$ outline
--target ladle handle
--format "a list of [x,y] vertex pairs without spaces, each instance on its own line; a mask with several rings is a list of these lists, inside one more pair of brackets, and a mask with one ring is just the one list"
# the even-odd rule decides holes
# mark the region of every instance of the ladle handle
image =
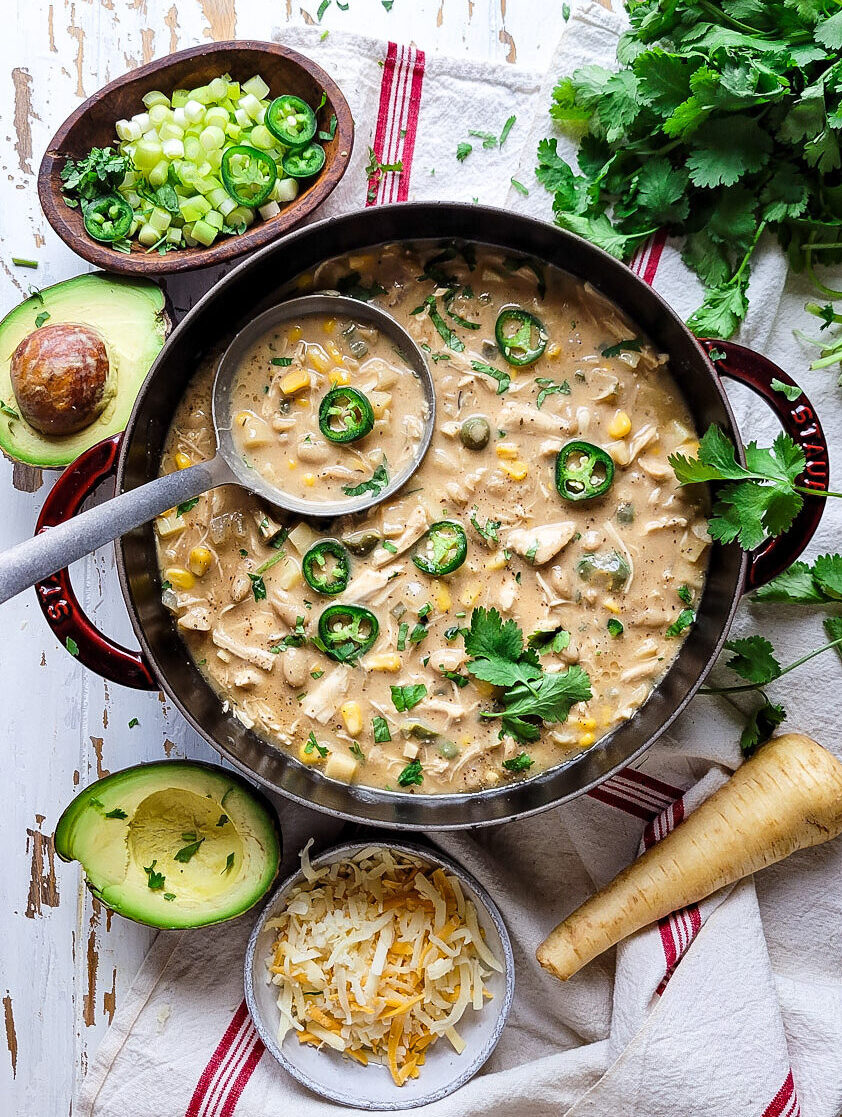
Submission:
[[0,554],[0,604],[116,538],[154,518],[169,509],[200,495],[219,484],[232,479],[230,472],[220,457],[167,475],[118,496],[80,514],[69,521],[46,529],[32,538]]

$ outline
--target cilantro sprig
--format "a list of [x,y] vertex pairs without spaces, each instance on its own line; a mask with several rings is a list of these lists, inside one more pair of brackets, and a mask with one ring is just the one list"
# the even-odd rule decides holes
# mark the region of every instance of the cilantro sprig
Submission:
[[723,543],[737,541],[744,550],[753,550],[768,537],[778,535],[787,530],[804,504],[804,495],[838,497],[842,494],[796,484],[806,465],[805,455],[799,446],[785,433],[778,434],[771,448],[764,448],[751,441],[745,448],[745,467],[737,459],[735,446],[718,426],[710,426],[702,438],[696,459],[677,453],[668,459],[681,485],[717,481],[726,482],[718,487],[708,530],[713,539]]
[[703,302],[688,321],[699,336],[730,337],[747,314],[751,261],[764,230],[777,236],[795,269],[814,276],[814,265],[842,263],[842,216],[828,189],[842,164],[842,67],[842,13],[834,0],[728,0],[723,3],[693,0],[625,0],[631,26],[618,42],[616,72],[593,64],[559,77],[549,115],[578,142],[577,170],[560,154],[556,138],[540,141],[536,177],[552,193],[555,222],[625,260],[657,229],[682,239],[682,257],[704,286]]
[[545,723],[558,723],[566,720],[574,704],[588,701],[592,696],[589,676],[579,665],[573,665],[561,672],[547,672],[542,668],[537,650],[525,644],[522,631],[513,619],[503,622],[498,610],[481,608],[473,609],[470,628],[464,633],[465,647],[470,657],[466,669],[475,678],[505,689],[500,700],[501,709],[481,712],[480,716],[485,719],[501,718],[501,733],[523,743],[537,740]]

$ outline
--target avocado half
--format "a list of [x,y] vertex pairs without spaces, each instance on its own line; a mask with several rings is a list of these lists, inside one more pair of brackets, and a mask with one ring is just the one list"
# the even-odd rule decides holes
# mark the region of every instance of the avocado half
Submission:
[[197,927],[231,919],[245,912],[264,896],[276,878],[281,860],[281,838],[277,815],[267,800],[241,777],[218,766],[189,761],[160,761],[126,768],[92,784],[68,805],[58,822],[53,842],[60,859],[80,861],[92,893],[113,911],[137,922],[168,929]]
[[[0,448],[10,459],[45,468],[62,468],[100,440],[125,429],[141,384],[167,338],[171,324],[162,287],[150,280],[119,277],[95,271],[55,284],[24,300],[0,321]],[[11,357],[22,340],[38,328],[36,320],[53,326],[68,322],[92,327],[105,343],[115,387],[104,410],[89,425],[73,434],[58,436],[45,435],[20,417],[12,385],[10,370]]]

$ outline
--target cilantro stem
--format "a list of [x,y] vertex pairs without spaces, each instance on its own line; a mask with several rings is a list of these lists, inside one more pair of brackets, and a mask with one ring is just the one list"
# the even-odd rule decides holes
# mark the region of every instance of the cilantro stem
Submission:
[[775,681],[826,651],[842,644],[842,637],[838,638],[808,653],[781,670],[774,678],[763,683],[751,683],[722,687],[701,687],[698,693],[711,695],[758,690]]
[[[842,298],[842,291],[828,287],[821,282],[816,276],[812,260],[809,254],[806,258],[806,272],[813,283],[820,292],[827,297],[832,298]],[[805,245],[802,247],[806,248],[809,246]]]
[[813,362],[809,366],[811,370],[816,370],[831,366],[842,361],[842,347],[838,347],[832,350],[820,359]]
[[754,37],[758,37],[758,29],[747,24],[743,23],[731,16],[709,0],[699,0],[699,7],[709,13],[716,22],[724,23],[729,25],[735,29],[739,30]]
[[738,282],[740,277],[755,249],[760,238],[768,222],[764,219],[760,223],[755,233],[751,243],[736,272],[732,277],[728,285],[732,285]]
[[[809,488],[804,486],[794,485],[793,490],[800,493],[817,497],[831,497],[842,498],[842,492],[827,490],[821,490]],[[842,360],[842,352],[835,357],[836,361]],[[817,361],[812,367],[820,367]]]

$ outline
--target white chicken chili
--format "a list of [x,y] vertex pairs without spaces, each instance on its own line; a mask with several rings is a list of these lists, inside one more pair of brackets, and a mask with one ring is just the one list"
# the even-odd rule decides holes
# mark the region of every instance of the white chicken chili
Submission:
[[424,432],[427,408],[420,381],[388,339],[372,326],[321,314],[311,314],[271,330],[248,349],[236,372],[231,393],[231,427],[234,444],[246,463],[277,489],[309,501],[349,501],[365,492],[379,492],[414,459]]
[[[582,281],[537,262],[474,246],[386,245],[361,256],[332,260],[296,282],[296,289],[348,289],[387,308],[429,355],[437,391],[437,421],[431,446],[418,472],[395,496],[367,513],[324,522],[286,522],[236,486],[218,489],[157,519],[163,597],[193,658],[217,693],[243,724],[330,778],[394,790],[434,793],[471,792],[535,774],[571,758],[634,715],[670,666],[694,618],[705,576],[708,540],[702,487],[680,490],[666,458],[675,451],[694,452],[697,434],[664,356],[611,303]],[[164,473],[214,454],[210,401],[213,360],[196,375],[175,414],[161,463]],[[363,363],[342,352],[330,363],[347,374],[347,387],[367,386]],[[412,413],[399,400],[393,414]]]

